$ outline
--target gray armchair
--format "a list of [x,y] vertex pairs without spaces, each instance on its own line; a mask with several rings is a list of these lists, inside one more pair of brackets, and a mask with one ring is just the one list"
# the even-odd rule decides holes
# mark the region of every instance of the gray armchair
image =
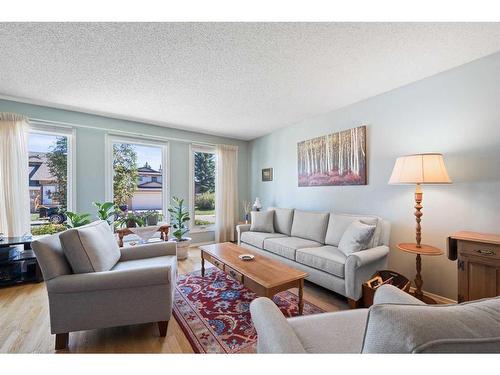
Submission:
[[266,298],[258,298],[251,303],[250,308],[253,322],[258,333],[258,353],[500,353],[500,297],[453,305],[427,305],[393,286],[385,285],[376,290],[374,305],[369,309],[360,309],[298,317],[286,319],[274,303]]
[[32,244],[43,274],[48,294],[50,313],[51,332],[56,335],[56,350],[68,347],[69,332],[100,328],[154,322],[158,322],[160,336],[165,337],[171,315],[177,272],[176,243],[161,242],[119,249],[107,223],[102,221],[36,240]]

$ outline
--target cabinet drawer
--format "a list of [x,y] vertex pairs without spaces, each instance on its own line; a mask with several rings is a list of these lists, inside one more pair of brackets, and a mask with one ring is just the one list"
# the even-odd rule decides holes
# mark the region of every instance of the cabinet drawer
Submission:
[[206,253],[204,253],[203,256],[204,259],[220,269],[224,271],[224,263],[223,263],[217,259]]
[[243,282],[243,274],[226,265],[225,268],[225,272],[231,277],[236,280],[240,282]]
[[500,247],[499,245],[480,243],[476,242],[464,241],[459,241],[459,253],[462,255],[471,255],[476,256],[487,259],[491,259],[500,260]]

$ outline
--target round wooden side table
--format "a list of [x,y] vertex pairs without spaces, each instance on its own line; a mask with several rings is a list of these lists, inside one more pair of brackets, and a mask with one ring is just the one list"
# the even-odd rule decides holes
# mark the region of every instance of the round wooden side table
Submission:
[[436,301],[430,297],[423,294],[422,289],[423,281],[421,275],[421,255],[438,256],[443,254],[442,250],[432,246],[423,244],[418,247],[416,243],[401,243],[397,245],[398,249],[409,253],[416,254],[416,269],[417,273],[414,281],[416,288],[413,295],[420,300],[428,304],[436,304]]

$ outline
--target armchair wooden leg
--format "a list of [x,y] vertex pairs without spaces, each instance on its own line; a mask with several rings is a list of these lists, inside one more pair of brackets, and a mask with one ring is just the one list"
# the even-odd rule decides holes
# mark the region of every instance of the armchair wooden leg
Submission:
[[348,298],[348,304],[350,309],[354,309],[362,307],[362,299],[356,300],[355,300]]
[[55,343],[55,350],[63,350],[68,348],[69,338],[69,333],[63,333],[59,334],[56,334]]
[[161,321],[157,323],[158,325],[160,336],[161,337],[166,337],[168,326],[169,321]]

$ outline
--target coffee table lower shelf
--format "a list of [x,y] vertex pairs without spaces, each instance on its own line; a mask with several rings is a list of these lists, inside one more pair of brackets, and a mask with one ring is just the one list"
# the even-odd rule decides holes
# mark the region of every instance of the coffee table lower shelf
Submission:
[[[209,262],[233,278],[239,281],[245,286],[260,296],[272,299],[273,296],[278,293],[293,288],[298,288],[298,309],[299,315],[303,314],[304,301],[303,298],[304,280],[307,275],[306,273],[292,280],[276,284],[270,287],[266,286],[252,278],[252,276],[246,273],[238,271],[233,267],[222,260],[217,258],[201,247],[201,274],[203,278],[205,275],[205,261]],[[283,265],[283,267],[290,268],[287,266]],[[216,246],[210,244],[207,248],[210,246]],[[301,271],[293,270],[299,273]]]

